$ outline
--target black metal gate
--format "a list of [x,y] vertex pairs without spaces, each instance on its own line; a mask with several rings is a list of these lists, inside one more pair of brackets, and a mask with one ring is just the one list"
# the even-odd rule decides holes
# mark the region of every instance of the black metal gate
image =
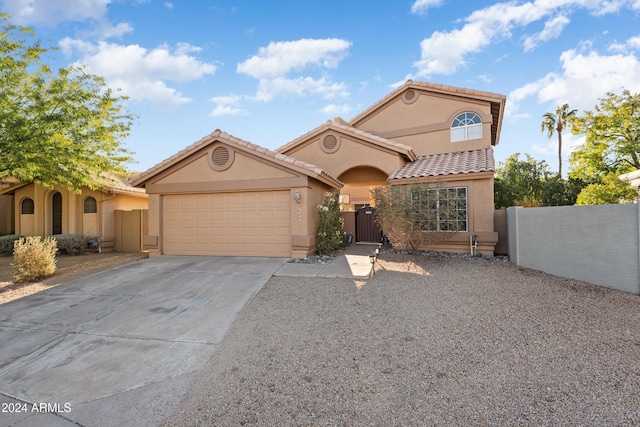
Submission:
[[379,243],[382,239],[382,233],[375,222],[375,217],[377,213],[375,207],[364,207],[357,210],[356,215],[356,242],[367,243]]

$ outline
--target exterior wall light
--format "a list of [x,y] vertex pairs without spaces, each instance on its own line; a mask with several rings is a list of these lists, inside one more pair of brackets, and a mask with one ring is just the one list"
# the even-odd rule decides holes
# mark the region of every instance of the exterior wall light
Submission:
[[295,202],[299,204],[300,202],[301,204],[301,195],[299,191],[297,190],[295,190],[294,195],[293,194]]

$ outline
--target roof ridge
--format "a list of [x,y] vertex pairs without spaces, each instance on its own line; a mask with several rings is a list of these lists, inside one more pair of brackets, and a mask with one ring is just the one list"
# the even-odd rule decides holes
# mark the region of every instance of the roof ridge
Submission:
[[428,82],[416,81],[409,79],[404,83],[352,118],[348,123],[352,125],[375,110],[384,103],[411,87],[419,89],[430,89],[434,91],[454,94],[458,95],[494,99],[497,101],[506,101],[506,95],[497,93],[447,85]]
[[337,118],[333,120],[327,120],[326,122],[310,131],[300,136],[286,144],[276,149],[277,152],[282,152],[294,147],[298,144],[308,139],[312,135],[320,133],[325,130],[330,128],[334,128],[359,137],[363,138],[363,137],[407,152],[409,158],[416,157],[411,146],[394,141],[369,132],[358,129],[343,121],[342,119]]
[[151,174],[162,169],[163,167],[167,167],[180,160],[186,154],[197,150],[206,145],[212,143],[214,139],[219,138],[260,154],[262,156],[266,156],[299,168],[314,172],[319,175],[323,175],[332,180],[341,183],[338,179],[314,164],[308,163],[258,145],[234,136],[217,128],[215,131],[181,150],[163,161],[158,163],[136,177],[132,182],[141,182],[140,178]]

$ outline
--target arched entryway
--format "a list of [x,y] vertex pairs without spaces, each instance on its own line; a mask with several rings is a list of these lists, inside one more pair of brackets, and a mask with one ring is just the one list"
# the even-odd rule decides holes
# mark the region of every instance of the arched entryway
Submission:
[[51,234],[53,235],[62,234],[63,213],[62,210],[62,196],[60,192],[55,192],[51,198]]
[[369,207],[375,204],[371,194],[371,190],[380,185],[384,185],[388,177],[387,173],[381,170],[371,166],[359,166],[349,169],[337,177],[345,185],[340,191],[342,216],[345,223],[345,231],[353,236],[355,243],[376,243],[381,239],[373,237],[373,234],[365,233],[364,230],[373,227],[377,230],[377,228],[373,222],[374,214],[368,214],[364,210],[360,219],[360,229],[357,225],[357,218],[359,210],[363,208]]

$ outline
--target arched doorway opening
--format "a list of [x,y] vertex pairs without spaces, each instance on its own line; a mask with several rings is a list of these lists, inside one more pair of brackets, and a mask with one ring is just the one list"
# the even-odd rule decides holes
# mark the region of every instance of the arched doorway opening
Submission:
[[[363,208],[375,205],[371,192],[376,187],[385,183],[388,177],[387,173],[381,170],[371,166],[357,166],[346,171],[337,178],[345,184],[340,193],[341,197],[341,208],[342,214],[345,224],[345,231],[353,235],[355,243],[377,243],[377,238],[375,242],[371,241],[372,233],[363,233],[363,220],[369,220],[373,221],[374,216],[366,214],[366,210],[361,212],[360,219],[360,227],[357,226],[358,211]],[[375,226],[372,221],[367,227]]]

